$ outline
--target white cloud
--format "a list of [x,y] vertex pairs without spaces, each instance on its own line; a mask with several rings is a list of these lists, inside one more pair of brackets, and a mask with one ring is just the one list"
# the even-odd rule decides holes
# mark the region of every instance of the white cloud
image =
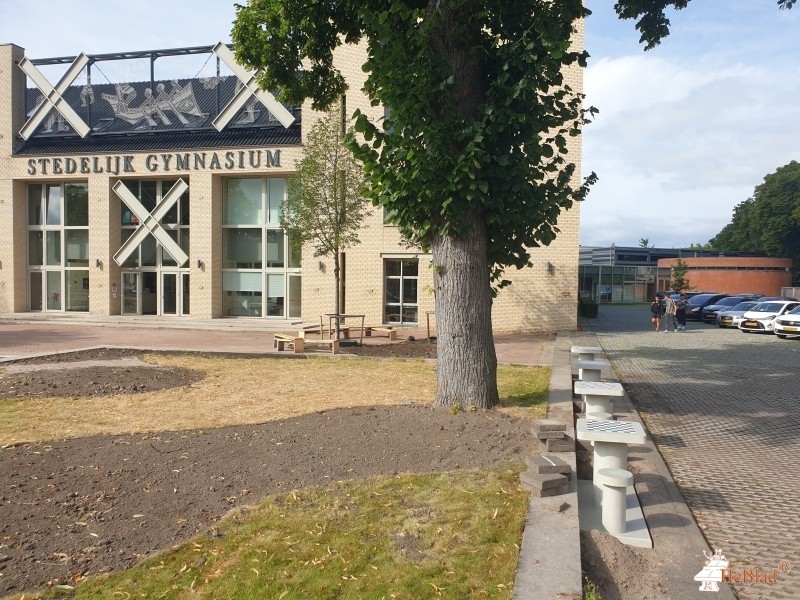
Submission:
[[[607,57],[596,51],[585,78],[586,102],[599,108],[601,114],[584,131],[583,172],[596,171],[601,178],[582,207],[582,244],[587,245],[636,245],[644,236],[657,245],[675,247],[709,240],[729,222],[734,206],[747,199],[766,174],[800,156],[800,71],[795,57],[800,54],[797,32],[779,31],[780,35],[763,36],[770,52],[754,52],[761,40],[752,32],[742,38],[740,23],[701,20],[720,13],[696,12],[697,18],[685,22],[692,35],[687,49],[673,43],[668,50],[637,54],[619,54],[619,43],[612,46],[614,54]],[[736,14],[770,10],[765,6],[751,8],[732,0]],[[686,42],[687,33],[676,26],[677,18],[673,20],[673,36]],[[691,4],[680,16],[691,15]]]

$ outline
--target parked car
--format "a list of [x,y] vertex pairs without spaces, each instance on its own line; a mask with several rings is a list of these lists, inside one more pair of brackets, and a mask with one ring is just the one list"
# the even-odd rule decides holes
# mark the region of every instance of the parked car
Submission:
[[789,312],[782,315],[776,318],[774,324],[774,331],[777,336],[782,339],[789,337],[800,337],[800,305]]
[[686,311],[686,315],[687,319],[700,321],[702,317],[702,309],[707,306],[717,303],[722,299],[730,296],[730,294],[718,293],[708,293],[704,294],[699,294],[688,299],[688,305]]
[[703,308],[701,312],[703,321],[711,324],[716,323],[716,318],[718,313],[732,308],[738,304],[745,301],[751,300],[753,296],[739,295],[734,296],[729,296]]
[[776,318],[789,312],[800,305],[799,301],[768,301],[766,302],[761,302],[744,314],[741,322],[738,327],[743,333],[758,332],[773,333],[774,322]]
[[716,324],[722,328],[728,327],[737,328],[742,320],[744,314],[761,302],[758,300],[749,300],[741,303],[727,310],[718,313],[716,319]]

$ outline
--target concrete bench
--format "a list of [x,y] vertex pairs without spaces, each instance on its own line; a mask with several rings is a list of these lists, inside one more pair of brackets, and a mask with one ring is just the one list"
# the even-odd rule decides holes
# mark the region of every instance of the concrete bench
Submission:
[[376,332],[386,333],[390,341],[395,341],[397,338],[397,330],[392,327],[376,326],[368,326],[364,328],[364,336],[370,337],[373,331]]
[[296,353],[301,354],[304,352],[305,340],[301,337],[295,337],[286,334],[276,333],[274,336],[274,348],[281,352],[287,347],[291,349]]

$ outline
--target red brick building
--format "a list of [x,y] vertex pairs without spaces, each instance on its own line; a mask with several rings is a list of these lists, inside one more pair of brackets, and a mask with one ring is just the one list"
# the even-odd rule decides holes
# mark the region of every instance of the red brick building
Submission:
[[[791,286],[792,278],[792,260],[783,258],[753,257],[722,257],[686,258],[682,259],[688,268],[686,278],[694,290],[715,291],[734,294],[739,293],[759,293],[771,296],[780,295],[781,288]],[[679,259],[670,258],[658,260],[658,268],[672,268]]]

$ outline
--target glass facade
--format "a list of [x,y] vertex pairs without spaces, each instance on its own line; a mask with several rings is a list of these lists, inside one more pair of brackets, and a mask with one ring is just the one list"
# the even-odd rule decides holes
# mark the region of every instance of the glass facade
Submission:
[[601,303],[613,302],[618,303],[626,303],[649,302],[657,291],[668,290],[672,271],[668,268],[625,266],[585,265],[579,267],[579,289],[580,297],[589,298]]
[[180,257],[173,256],[163,242],[168,243],[170,238],[188,257],[190,246],[190,191],[186,191],[169,206],[164,206],[165,197],[178,182],[177,180],[124,180],[124,186],[149,214],[161,215],[155,235],[161,236],[159,241],[151,230],[143,230],[136,210],[122,199],[120,213],[121,243],[124,244],[133,237],[140,240],[137,247],[133,248],[122,264],[121,282],[122,286],[121,303],[121,314],[140,315],[190,315],[189,292],[189,262]]
[[223,316],[238,317],[242,316],[257,317],[296,318],[300,317],[301,295],[300,246],[291,241],[280,225],[280,213],[287,191],[286,180],[282,178],[228,178],[225,183],[223,202],[223,257],[222,289]]
[[89,311],[88,206],[88,186],[84,183],[30,184],[27,189],[28,241],[28,306],[30,311],[68,311],[85,312]]

